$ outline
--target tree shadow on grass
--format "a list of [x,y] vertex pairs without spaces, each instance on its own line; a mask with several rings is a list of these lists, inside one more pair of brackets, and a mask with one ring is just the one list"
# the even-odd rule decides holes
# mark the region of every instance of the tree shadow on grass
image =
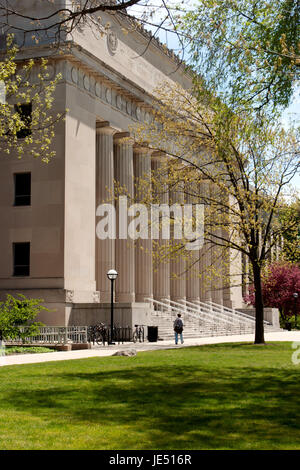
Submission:
[[[115,370],[91,372],[71,372],[47,374],[47,378],[54,386],[44,388],[41,384],[32,382],[30,386],[19,386],[13,390],[4,391],[2,399],[11,409],[26,411],[49,421],[63,422],[84,427],[99,425],[98,442],[101,442],[101,427],[119,428],[119,439],[112,448],[125,449],[199,449],[278,448],[282,446],[288,447],[291,441],[300,449],[300,417],[299,372],[294,370],[239,368],[241,369],[225,368],[217,370],[185,366],[179,367],[164,364],[146,367],[127,367],[123,362],[122,367]],[[139,438],[132,439],[132,433]]]

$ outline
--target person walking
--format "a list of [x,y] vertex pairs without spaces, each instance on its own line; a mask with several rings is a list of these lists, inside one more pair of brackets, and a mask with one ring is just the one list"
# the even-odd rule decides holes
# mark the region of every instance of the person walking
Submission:
[[175,334],[175,343],[177,346],[178,342],[178,335],[180,335],[180,340],[182,345],[184,343],[183,338],[183,321],[181,317],[181,314],[177,314],[177,317],[174,322],[173,326]]

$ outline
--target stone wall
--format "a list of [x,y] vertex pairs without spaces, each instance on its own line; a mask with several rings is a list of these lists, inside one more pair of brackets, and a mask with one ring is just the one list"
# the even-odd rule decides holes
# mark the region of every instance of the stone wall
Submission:
[[[280,327],[279,318],[279,312],[277,308],[264,308],[264,320],[265,320],[271,323],[274,327],[278,328]],[[255,309],[253,308],[238,308],[238,312],[239,311],[252,316],[255,318]]]

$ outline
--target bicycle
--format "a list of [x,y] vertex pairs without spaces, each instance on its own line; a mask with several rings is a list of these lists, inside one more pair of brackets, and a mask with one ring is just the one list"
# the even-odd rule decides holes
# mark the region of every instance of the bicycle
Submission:
[[105,324],[101,323],[97,325],[88,326],[88,340],[89,342],[93,342],[94,345],[96,341],[98,345],[104,344],[102,345],[105,345],[105,341],[107,341],[107,328]]
[[135,327],[135,329],[133,333],[133,342],[136,343],[137,341],[142,342],[144,342],[144,325],[134,325]]

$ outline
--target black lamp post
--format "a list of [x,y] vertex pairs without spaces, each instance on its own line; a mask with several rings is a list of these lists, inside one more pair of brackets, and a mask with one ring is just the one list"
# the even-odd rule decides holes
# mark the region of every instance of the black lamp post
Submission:
[[297,304],[298,294],[296,291],[294,294],[293,292],[294,302],[294,307],[295,323],[295,328],[297,328]]
[[113,312],[114,307],[114,303],[113,294],[114,290],[113,288],[113,284],[116,279],[118,275],[117,271],[113,269],[112,269],[107,272],[107,276],[108,278],[111,282],[111,336],[110,340],[108,344],[112,345],[116,343],[113,342],[113,327],[114,321],[113,317],[114,311]]

